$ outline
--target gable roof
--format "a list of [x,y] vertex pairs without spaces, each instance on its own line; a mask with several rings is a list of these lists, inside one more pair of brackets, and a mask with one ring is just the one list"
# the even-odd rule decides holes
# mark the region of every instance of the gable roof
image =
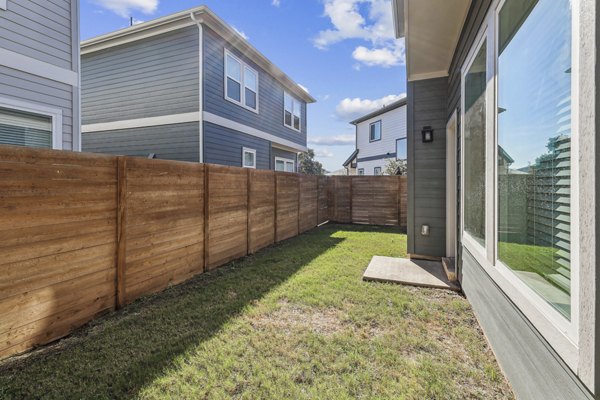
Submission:
[[308,103],[317,102],[314,98],[261,53],[237,32],[209,9],[206,5],[184,11],[95,37],[81,42],[81,54],[84,55],[121,45],[138,41],[149,37],[195,25],[201,23],[211,28],[220,36],[280,82],[291,94]]
[[356,125],[357,124],[378,116],[385,113],[403,106],[407,104],[407,98],[406,96],[396,101],[377,110],[370,113],[350,122],[350,124]]
[[357,156],[359,152],[359,149],[356,149],[350,156],[343,164],[344,168],[345,167],[351,163]]

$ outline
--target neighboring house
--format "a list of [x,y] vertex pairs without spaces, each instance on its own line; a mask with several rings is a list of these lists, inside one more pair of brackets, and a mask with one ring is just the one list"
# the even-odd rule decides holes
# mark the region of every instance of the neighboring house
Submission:
[[234,30],[206,7],[199,7],[83,41],[81,45],[82,61],[82,86],[83,150],[88,151],[257,168],[293,171],[297,170],[297,153],[306,150],[307,104],[315,101],[311,96],[260,53]]
[[34,1],[22,0],[0,0],[0,145],[16,145],[80,151],[79,72],[79,2],[75,0]]
[[358,149],[357,149],[353,151],[353,152],[343,164],[345,171],[346,171],[346,175],[357,175],[356,166],[357,168],[357,158],[359,151]]
[[344,168],[355,163],[356,175],[383,175],[388,159],[399,159],[406,160],[406,140],[407,134],[406,119],[407,99],[403,98],[351,122],[355,126],[356,142],[356,150],[344,164]]
[[405,37],[408,86],[408,252],[413,257],[455,257],[462,287],[518,399],[600,399],[600,355],[599,236],[600,150],[598,41],[600,37],[600,5],[594,0],[483,0],[479,1],[393,0],[397,37]]

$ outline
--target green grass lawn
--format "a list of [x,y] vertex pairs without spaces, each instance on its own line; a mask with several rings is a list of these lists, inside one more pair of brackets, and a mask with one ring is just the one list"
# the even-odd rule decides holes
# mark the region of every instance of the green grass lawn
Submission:
[[501,399],[513,397],[465,298],[452,292],[361,281],[361,275],[373,255],[405,256],[406,237],[392,228],[326,225],[166,291],[140,300],[124,309],[94,321],[68,338],[29,354],[0,363],[0,398],[61,398],[101,399],[105,398],[182,399],[352,399],[356,398],[427,399]]

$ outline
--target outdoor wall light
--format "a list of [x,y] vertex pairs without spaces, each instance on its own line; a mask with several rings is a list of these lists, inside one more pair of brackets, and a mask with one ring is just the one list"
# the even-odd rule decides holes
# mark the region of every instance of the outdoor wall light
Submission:
[[428,225],[422,225],[421,230],[421,235],[424,236],[429,236],[430,232],[430,226]]
[[433,142],[433,128],[430,126],[424,126],[422,130],[422,139],[423,143],[426,143]]

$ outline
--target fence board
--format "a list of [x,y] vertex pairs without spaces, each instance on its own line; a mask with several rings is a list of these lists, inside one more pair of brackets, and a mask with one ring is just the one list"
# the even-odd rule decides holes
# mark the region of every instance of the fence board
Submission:
[[316,176],[303,175],[299,175],[299,233],[303,233],[317,226],[318,224],[318,182]]
[[341,223],[352,223],[351,202],[351,183],[352,177],[346,176],[335,176],[330,178],[329,187],[329,195],[330,199],[329,212],[329,219],[334,222]]
[[298,224],[298,219],[299,209],[298,205],[299,197],[299,175],[291,173],[281,172],[276,172],[276,194],[277,198],[276,221],[276,241],[278,242],[298,235],[299,231]]
[[325,176],[318,176],[317,179],[317,185],[318,183],[317,192],[318,200],[317,222],[319,225],[324,223],[329,220],[328,207],[328,178]]
[[260,170],[249,169],[248,206],[248,252],[252,254],[265,247],[274,243],[275,239],[275,175],[274,171]]

